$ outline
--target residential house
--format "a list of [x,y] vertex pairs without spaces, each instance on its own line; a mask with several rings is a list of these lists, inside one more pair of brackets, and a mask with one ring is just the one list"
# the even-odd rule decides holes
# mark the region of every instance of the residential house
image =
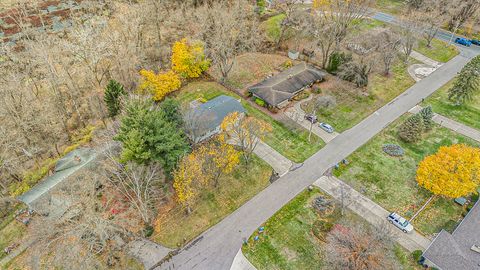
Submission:
[[275,108],[279,109],[283,108],[288,104],[290,100],[313,84],[322,81],[326,75],[325,72],[315,67],[304,62],[303,62],[262,81],[255,85],[251,86],[248,90],[253,96],[266,102],[270,108]]
[[184,116],[184,118],[187,136],[195,143],[201,142],[221,132],[221,124],[226,116],[233,112],[237,112],[243,116],[247,112],[240,102],[241,101],[232,97],[224,95],[222,95],[205,103],[195,106],[188,112]]
[[468,213],[451,235],[448,231],[443,230],[438,234],[430,245],[423,253],[424,265],[442,270],[480,270],[480,201],[478,201]]

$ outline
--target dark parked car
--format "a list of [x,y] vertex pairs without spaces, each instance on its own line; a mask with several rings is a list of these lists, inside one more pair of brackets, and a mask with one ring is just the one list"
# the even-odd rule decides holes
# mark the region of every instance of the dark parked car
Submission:
[[311,123],[315,123],[317,122],[317,118],[316,115],[308,114],[306,114],[304,118]]
[[470,47],[472,43],[471,41],[465,38],[456,38],[455,41],[455,43],[457,43],[465,46]]
[[475,45],[480,45],[480,40],[474,39],[473,40],[472,38],[471,43]]

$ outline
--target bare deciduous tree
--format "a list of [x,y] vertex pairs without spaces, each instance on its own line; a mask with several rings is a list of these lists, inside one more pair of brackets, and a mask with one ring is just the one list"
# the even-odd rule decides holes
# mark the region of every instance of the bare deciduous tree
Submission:
[[198,11],[198,19],[202,24],[201,38],[204,42],[207,55],[218,69],[221,75],[221,80],[224,84],[233,67],[236,57],[243,53],[254,50],[259,41],[257,19],[253,9],[247,1],[236,0],[234,1],[219,1],[211,4],[205,5]]
[[377,49],[378,53],[383,64],[383,72],[386,76],[390,74],[391,67],[397,56],[399,49],[401,45],[401,38],[392,31],[382,31],[378,36],[379,45]]
[[146,225],[150,225],[152,221],[154,210],[157,202],[161,199],[162,195],[160,191],[163,176],[163,172],[158,164],[153,163],[146,165],[141,165],[133,163],[123,164],[119,163],[114,156],[110,156],[105,163],[106,174],[108,173],[107,177],[110,181],[111,185],[115,188],[127,199],[129,203],[137,212]]
[[351,222],[344,225],[336,224],[327,236],[326,254],[329,265],[332,269],[346,269],[357,270],[394,269],[398,268],[392,259],[394,255],[392,254],[393,244],[391,237],[391,233],[386,223],[378,227],[372,227],[356,222]]
[[401,38],[402,51],[404,55],[404,60],[407,64],[411,54],[418,43],[419,38],[421,31],[419,25],[417,16],[419,16],[419,14],[415,12],[410,12],[409,14],[402,17],[399,21],[398,32]]

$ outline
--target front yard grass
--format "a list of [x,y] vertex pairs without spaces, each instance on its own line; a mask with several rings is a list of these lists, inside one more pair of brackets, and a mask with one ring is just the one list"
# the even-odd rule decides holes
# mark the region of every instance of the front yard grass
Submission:
[[421,39],[417,47],[415,50],[424,55],[438,62],[442,62],[444,63],[449,61],[459,53],[458,49],[453,45],[449,45],[445,42],[434,38],[431,43],[431,47],[426,47],[426,39]]
[[171,248],[179,247],[193,239],[201,233],[220,221],[262,190],[270,184],[269,180],[272,172],[272,168],[260,158],[254,156],[247,168],[243,163],[236,168],[230,175],[221,176],[218,188],[208,187],[200,191],[198,200],[193,204],[191,213],[188,216],[184,207],[173,201],[165,207],[159,210],[157,218],[153,240]]
[[[408,117],[405,115],[399,119],[347,158],[349,164],[335,171],[335,175],[388,210],[397,212],[407,218],[411,217],[424,203],[431,195],[428,191],[418,186],[415,178],[417,165],[424,157],[435,153],[440,146],[448,146],[453,144],[462,143],[474,146],[480,146],[477,142],[437,125],[428,133],[424,137],[420,142],[411,144],[403,143],[397,136],[397,127]],[[462,217],[463,208],[457,205],[450,199],[439,198],[430,204],[413,222],[417,230],[426,235],[431,235],[445,229],[451,232]],[[383,144],[397,144],[404,148],[406,154],[401,158],[390,157],[382,151]]]
[[448,91],[453,84],[455,80],[452,80],[437,91],[422,104],[424,106],[431,105],[434,112],[474,128],[480,130],[480,95],[475,96],[474,99],[462,105],[457,105],[453,102],[448,99]]
[[329,111],[318,111],[317,115],[320,122],[325,122],[331,124],[337,131],[342,132],[352,127],[358,123],[363,119],[405,91],[415,83],[413,79],[408,74],[406,65],[402,62],[399,62],[394,65],[390,76],[387,77],[381,74],[375,74],[370,78],[370,82],[366,90],[360,89],[349,83],[342,81],[335,77],[331,77],[327,78],[328,87],[324,87],[320,84],[322,88],[322,95],[330,95],[336,97],[337,106]]
[[[271,147],[287,158],[298,163],[302,162],[319,150],[324,146],[324,142],[319,137],[312,135],[310,143],[308,140],[308,131],[292,122],[285,123],[274,119],[270,116],[263,112],[247,101],[242,100],[242,104],[250,115],[269,123],[273,128],[272,132],[267,135],[264,141]],[[240,98],[239,96],[215,82],[196,81],[189,84],[176,93],[176,98],[185,106],[189,102],[199,98],[203,98],[209,100],[221,95],[228,95],[236,98]]]
[[14,220],[4,226],[0,231],[0,259],[1,259],[8,255],[3,251],[6,247],[14,243],[14,242],[18,242],[20,245],[20,242],[23,236],[27,231],[26,226]]
[[[338,208],[334,213],[327,217],[321,217],[311,205],[312,201],[319,195],[329,197],[316,188],[312,191],[304,191],[297,196],[290,202],[281,209],[264,224],[265,232],[259,235],[259,240],[255,241],[252,239],[258,233],[254,233],[250,238],[247,245],[244,245],[242,251],[250,262],[259,270],[268,269],[268,270],[275,269],[289,270],[298,269],[326,269],[325,260],[324,242],[320,241],[312,232],[314,222],[320,218],[329,220],[331,223],[336,224],[349,220],[354,220],[360,222],[365,221],[351,212],[347,211],[343,217],[339,213]],[[403,248],[396,246],[394,252],[397,258],[396,259],[403,269],[413,269],[410,255]],[[366,222],[364,226],[369,226]],[[322,233],[323,236],[327,233]]]

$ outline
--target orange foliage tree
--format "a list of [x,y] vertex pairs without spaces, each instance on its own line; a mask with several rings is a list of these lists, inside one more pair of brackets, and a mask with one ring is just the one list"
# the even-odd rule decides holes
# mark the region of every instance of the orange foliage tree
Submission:
[[480,149],[462,144],[441,147],[436,154],[428,156],[419,164],[417,171],[417,181],[419,185],[429,190],[435,195],[439,195],[451,198],[455,198],[467,195],[475,191],[480,182]]
[[181,80],[179,75],[172,70],[156,74],[152,71],[146,70],[141,70],[140,74],[142,77],[142,81],[139,88],[142,92],[146,91],[152,94],[153,100],[157,101],[161,101],[166,95],[179,89],[181,85]]

